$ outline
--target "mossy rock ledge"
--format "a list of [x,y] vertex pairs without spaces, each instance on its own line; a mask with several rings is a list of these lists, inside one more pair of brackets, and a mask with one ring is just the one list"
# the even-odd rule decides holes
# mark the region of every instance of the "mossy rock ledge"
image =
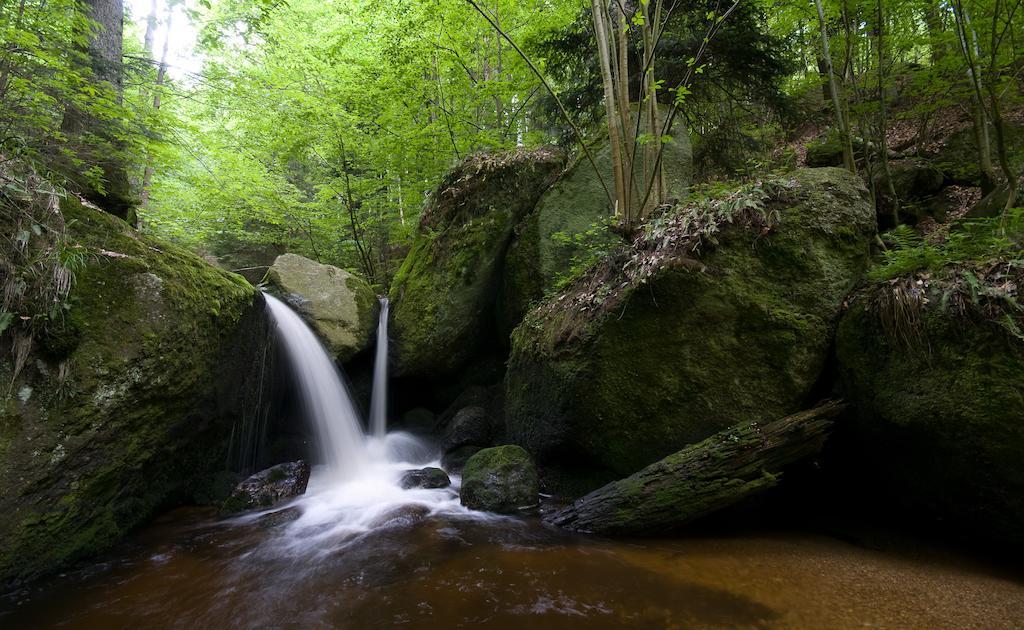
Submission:
[[424,211],[410,251],[394,278],[390,295],[392,302],[391,334],[394,341],[394,369],[395,375],[437,379],[457,373],[495,342],[496,305],[505,256],[516,225],[528,214],[564,164],[564,155],[553,147],[536,150],[471,156],[450,172],[432,195]]
[[849,460],[842,469],[873,496],[918,521],[930,521],[976,537],[980,543],[1008,543],[1024,549],[1024,344],[995,322],[965,318],[942,308],[942,295],[934,294],[913,322],[900,322],[900,332],[915,331],[898,343],[888,332],[875,298],[892,287],[888,283],[859,291],[839,325],[836,347],[843,390],[854,411],[844,428],[844,448]]
[[314,261],[291,253],[278,256],[266,274],[267,289],[291,305],[316,332],[330,353],[337,361],[345,363],[371,346],[377,322],[378,301],[370,285],[362,278],[342,269]]
[[[875,216],[866,188],[859,179],[838,168],[797,170],[786,198],[772,203],[780,218],[771,230],[753,230],[738,224],[725,227],[705,249],[697,265],[662,264],[645,283],[624,285],[613,308],[570,313],[558,305],[565,296],[556,296],[533,311],[515,331],[506,381],[506,420],[509,437],[548,466],[597,468],[624,476],[734,424],[787,415],[803,408],[825,364],[843,302],[866,268],[875,231]],[[565,339],[566,319],[575,319],[575,335]]]
[[54,338],[38,342],[29,362],[12,385],[12,363],[6,359],[0,363],[0,501],[0,586],[37,577],[72,561],[102,551],[162,509],[191,499],[227,461],[232,427],[243,415],[247,377],[267,336],[263,299],[242,277],[216,269],[183,248],[142,235],[117,218],[68,198],[62,205],[70,242],[87,254],[85,267],[78,270],[63,325]]

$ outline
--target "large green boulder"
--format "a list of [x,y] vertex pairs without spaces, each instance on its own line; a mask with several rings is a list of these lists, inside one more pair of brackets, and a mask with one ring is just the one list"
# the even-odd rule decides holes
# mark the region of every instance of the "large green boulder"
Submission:
[[1024,342],[996,322],[965,315],[958,309],[944,307],[950,292],[925,280],[909,279],[871,287],[858,294],[840,323],[837,335],[837,354],[843,391],[855,411],[843,429],[850,472],[862,490],[918,518],[925,517],[980,535],[979,541],[1024,543]]
[[481,450],[469,458],[463,471],[460,498],[462,504],[470,509],[512,514],[537,508],[539,492],[539,477],[529,454],[519,446],[506,445]]
[[[547,464],[627,474],[735,423],[782,417],[803,407],[825,364],[843,300],[862,275],[875,233],[875,217],[867,190],[858,178],[838,168],[798,170],[786,189],[768,198],[762,222],[735,215],[713,238],[699,240],[700,257],[685,256],[696,243],[683,239],[676,249],[648,251],[637,247],[573,282],[569,289],[535,308],[513,334],[513,346],[506,379],[506,419],[509,437]],[[654,226],[666,234],[652,241],[674,243],[672,234],[688,230],[678,221]]]
[[267,272],[266,281],[271,292],[277,294],[294,308],[318,334],[332,356],[340,362],[345,362],[367,349],[371,345],[377,322],[377,299],[370,285],[363,279],[349,272],[333,266],[319,263],[295,254],[284,254],[277,258]]
[[[609,190],[614,191],[614,185],[610,144],[606,140],[591,149],[597,169],[582,154],[575,162],[541,198],[533,215],[516,230],[520,233],[510,255],[506,281],[508,301],[514,309],[552,289],[571,274],[572,268],[588,263],[588,251],[605,249],[617,241],[604,228],[612,218],[613,208],[598,176],[598,170]],[[692,181],[693,166],[692,149],[688,134],[681,125],[677,125],[679,132],[664,145],[662,159],[668,199],[681,199],[685,197]],[[634,179],[634,189],[646,191],[642,161],[637,159]]]
[[534,207],[540,196],[563,165],[563,155],[555,149],[545,148],[534,151],[517,151],[500,154],[482,154],[470,157],[448,174],[430,200],[424,212],[411,249],[395,277],[391,288],[392,312],[391,334],[395,341],[394,368],[397,375],[439,378],[456,373],[494,342],[495,306],[498,299],[505,256],[515,227]]
[[192,498],[227,461],[232,430],[241,430],[241,405],[245,398],[244,376],[256,365],[258,343],[266,338],[263,302],[254,288],[239,276],[216,269],[186,250],[132,230],[126,223],[95,208],[83,206],[71,197],[62,204],[66,235],[61,241],[68,257],[79,260],[64,317],[50,316],[50,325],[39,331],[29,358],[16,378],[8,353],[0,364],[0,489],[0,582],[31,578],[104,549],[164,507]]

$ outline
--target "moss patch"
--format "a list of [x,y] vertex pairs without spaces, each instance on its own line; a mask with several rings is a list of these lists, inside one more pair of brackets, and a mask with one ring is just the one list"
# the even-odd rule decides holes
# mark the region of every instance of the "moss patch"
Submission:
[[[36,359],[0,401],[0,535],[0,581],[33,577],[78,557],[98,552],[153,514],[162,505],[189,494],[202,475],[224,465],[232,417],[218,393],[220,387],[230,387],[229,357],[257,301],[255,289],[239,276],[219,271],[180,247],[141,235],[118,219],[70,199],[63,206],[69,238],[88,253],[88,264],[76,277],[67,324],[76,331],[65,347],[66,359]],[[0,363],[0,381],[10,382],[10,365]]]
[[[680,255],[659,260],[641,282],[621,284],[620,275],[608,276],[611,307],[588,300],[581,311],[562,306],[573,301],[561,294],[534,310],[513,334],[513,350],[506,379],[506,417],[511,438],[546,463],[585,463],[625,475],[737,422],[784,416],[800,408],[823,368],[843,301],[865,268],[875,227],[873,211],[862,182],[840,169],[799,170],[789,200],[778,209],[779,222],[768,231],[737,225],[723,229],[696,259]],[[573,286],[589,286],[585,277]]]
[[410,251],[396,275],[392,285],[392,334],[396,343],[395,374],[436,378],[452,374],[466,365],[492,339],[496,316],[495,305],[500,288],[502,266],[515,225],[530,211],[564,161],[561,154],[548,148],[536,151],[471,157],[449,174],[431,198]]

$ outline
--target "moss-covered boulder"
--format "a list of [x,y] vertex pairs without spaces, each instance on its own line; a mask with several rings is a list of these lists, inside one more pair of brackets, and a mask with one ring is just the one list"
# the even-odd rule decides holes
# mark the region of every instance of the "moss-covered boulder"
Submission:
[[[586,266],[589,258],[588,253],[611,247],[617,241],[605,228],[613,213],[608,197],[593,166],[582,154],[575,162],[541,198],[534,213],[517,229],[518,237],[511,251],[504,282],[508,314],[504,321],[517,323],[525,313],[525,306],[569,277],[574,267]],[[692,149],[688,134],[680,124],[679,131],[664,147],[662,159],[668,199],[681,199],[685,197],[692,181],[693,165]],[[606,186],[612,191],[614,185],[610,144],[606,141],[590,149]],[[634,186],[636,190],[645,189],[642,161],[637,160]]]
[[[942,170],[949,182],[967,186],[982,186],[982,175],[978,150],[972,126],[968,126],[948,136],[931,155],[936,166]],[[1024,125],[1006,124],[1006,135],[1008,154],[1012,167],[1019,172],[1024,165]],[[995,136],[990,129],[990,142],[992,162],[997,171],[999,166]]]
[[470,157],[448,174],[430,200],[424,212],[411,249],[394,279],[391,291],[392,317],[391,333],[395,343],[394,367],[396,375],[441,378],[459,371],[490,344],[494,344],[495,312],[505,255],[515,227],[534,206],[563,164],[563,157],[557,149],[545,148],[534,151],[523,151]]
[[[884,226],[891,226],[895,224],[895,209],[898,201],[900,222],[914,223],[933,210],[926,202],[936,195],[944,186],[945,176],[938,167],[924,160],[916,159],[903,159],[889,161],[892,186],[883,170],[879,167],[874,177],[874,185],[879,222]],[[896,200],[891,194],[895,190]]]
[[318,334],[330,353],[339,361],[346,362],[370,346],[375,330],[378,304],[375,294],[367,282],[358,276],[336,267],[319,263],[295,254],[285,254],[278,257],[267,273],[266,280],[271,290],[295,308]]
[[535,467],[528,453],[514,444],[480,450],[470,457],[463,471],[460,499],[462,504],[471,509],[510,514],[531,510],[537,508],[539,492],[539,478]]
[[801,408],[823,369],[843,300],[861,276],[875,232],[875,218],[867,190],[858,178],[840,169],[804,169],[766,200],[763,212],[729,218],[712,238],[689,238],[697,223],[684,215],[658,222],[621,256],[576,280],[569,288],[532,311],[514,333],[512,353],[506,378],[506,420],[509,437],[547,464],[596,467],[625,475],[733,424],[768,417],[782,417]]
[[83,262],[76,272],[67,311],[49,339],[42,339],[15,380],[7,353],[0,366],[0,494],[0,583],[37,576],[72,560],[103,550],[162,508],[189,499],[228,458],[228,442],[245,393],[241,377],[256,362],[254,344],[265,321],[261,297],[242,277],[218,270],[183,248],[144,236],[109,214],[82,205],[71,198],[63,204],[67,249]]
[[845,450],[850,454],[849,469],[858,483],[878,499],[889,499],[891,507],[979,534],[979,542],[1008,542],[1024,546],[1024,343],[1000,324],[980,317],[965,317],[948,290],[926,286],[928,279],[908,279],[872,287],[858,294],[839,326],[836,345],[844,394],[854,410],[844,429]]

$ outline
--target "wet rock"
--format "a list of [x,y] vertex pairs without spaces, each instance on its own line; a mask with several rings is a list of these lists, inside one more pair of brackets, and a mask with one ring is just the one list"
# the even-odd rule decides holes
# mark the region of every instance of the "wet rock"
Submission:
[[368,527],[372,529],[383,528],[408,527],[422,521],[430,515],[430,508],[423,505],[405,505],[385,513],[374,519],[369,523]]
[[462,446],[471,445],[484,447],[491,444],[491,427],[489,415],[483,407],[473,406],[461,409],[455,415],[446,429],[442,443],[442,449],[447,452]]
[[302,515],[302,511],[295,506],[260,516],[256,523],[260,527],[266,529],[270,529],[282,526],[295,521]]
[[310,474],[310,465],[304,461],[280,464],[254,474],[239,484],[221,508],[221,513],[235,513],[243,511],[269,508],[283,501],[305,493]]
[[483,447],[471,445],[456,448],[450,452],[446,452],[442,458],[442,465],[444,469],[454,474],[458,474],[462,472],[466,463],[472,456],[481,451]]
[[370,347],[375,330],[378,302],[372,289],[366,281],[342,269],[316,262],[294,254],[285,254],[278,257],[267,273],[266,279],[270,290],[298,311],[318,334],[332,356],[343,363]]
[[534,465],[528,453],[519,446],[507,445],[482,450],[470,457],[463,472],[461,495],[461,504],[471,509],[511,514],[535,509],[538,505],[539,479]]
[[399,483],[403,489],[412,489],[416,488],[425,489],[437,489],[449,487],[452,483],[444,470],[434,467],[427,467],[422,469],[405,471],[402,476]]

